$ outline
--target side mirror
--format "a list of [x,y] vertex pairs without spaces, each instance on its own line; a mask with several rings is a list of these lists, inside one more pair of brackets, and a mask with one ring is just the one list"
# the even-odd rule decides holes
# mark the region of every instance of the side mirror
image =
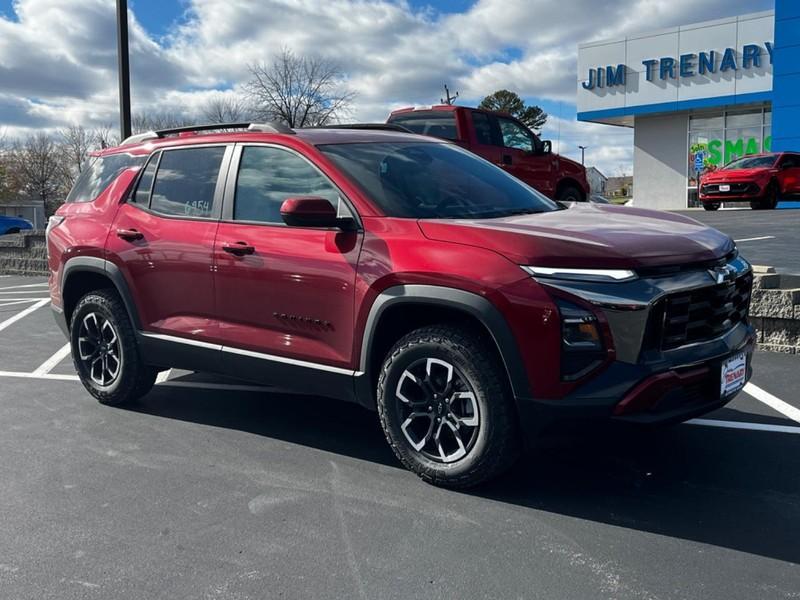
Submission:
[[287,226],[328,228],[337,227],[348,230],[348,225],[353,219],[338,219],[335,207],[326,198],[310,197],[295,197],[286,199],[282,204],[280,209],[281,217]]
[[542,143],[542,148],[541,153],[544,154],[551,154],[552,150],[552,142],[549,140],[543,140]]

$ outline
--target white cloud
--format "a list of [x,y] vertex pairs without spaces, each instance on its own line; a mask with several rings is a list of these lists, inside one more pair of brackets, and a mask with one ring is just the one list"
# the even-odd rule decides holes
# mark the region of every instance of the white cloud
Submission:
[[[186,18],[161,39],[149,35],[132,14],[131,37],[133,111],[156,109],[193,113],[216,88],[231,90],[247,79],[247,63],[270,60],[282,47],[335,59],[348,75],[347,85],[358,93],[351,117],[360,120],[382,120],[393,107],[438,101],[444,82],[460,92],[466,104],[498,88],[514,89],[525,97],[573,102],[577,44],[588,40],[771,7],[770,0],[648,0],[479,0],[462,14],[440,14],[433,8],[417,9],[402,0],[187,0]],[[116,123],[117,96],[114,3],[107,0],[17,0],[14,5],[17,22],[0,16],[0,127],[14,133],[37,127],[55,127],[70,121],[91,124]],[[571,156],[578,142],[591,145],[588,156],[608,170],[630,161],[630,131],[561,120],[562,151]],[[560,122],[553,117],[546,132],[552,137]]]

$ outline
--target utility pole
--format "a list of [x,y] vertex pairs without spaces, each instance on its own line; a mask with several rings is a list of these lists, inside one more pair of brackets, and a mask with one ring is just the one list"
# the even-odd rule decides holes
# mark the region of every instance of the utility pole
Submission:
[[451,96],[447,85],[444,83],[444,88],[446,93],[445,98],[439,99],[442,104],[452,105],[455,101],[459,94],[456,90],[455,95]]
[[127,0],[116,0],[117,12],[117,34],[118,56],[119,97],[120,115],[120,129],[121,141],[131,136],[131,119],[130,86],[128,27]]
[[580,145],[578,146],[581,150],[581,164],[584,165],[585,154],[585,150],[589,147]]

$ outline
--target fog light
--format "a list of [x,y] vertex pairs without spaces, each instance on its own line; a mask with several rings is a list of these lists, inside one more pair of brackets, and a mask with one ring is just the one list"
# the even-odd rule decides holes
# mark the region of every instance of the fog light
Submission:
[[598,326],[597,317],[591,312],[571,303],[559,299],[557,303],[561,317],[562,331],[561,374],[563,380],[570,381],[578,379],[597,367],[602,363],[605,357],[603,341]]

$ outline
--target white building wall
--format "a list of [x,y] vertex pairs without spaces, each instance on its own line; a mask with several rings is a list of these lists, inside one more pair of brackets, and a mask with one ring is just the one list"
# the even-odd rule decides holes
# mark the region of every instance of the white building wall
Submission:
[[635,117],[634,136],[634,205],[639,208],[672,209],[684,209],[687,204],[687,169],[688,153],[687,146],[688,114],[684,112],[660,116],[639,116]]

